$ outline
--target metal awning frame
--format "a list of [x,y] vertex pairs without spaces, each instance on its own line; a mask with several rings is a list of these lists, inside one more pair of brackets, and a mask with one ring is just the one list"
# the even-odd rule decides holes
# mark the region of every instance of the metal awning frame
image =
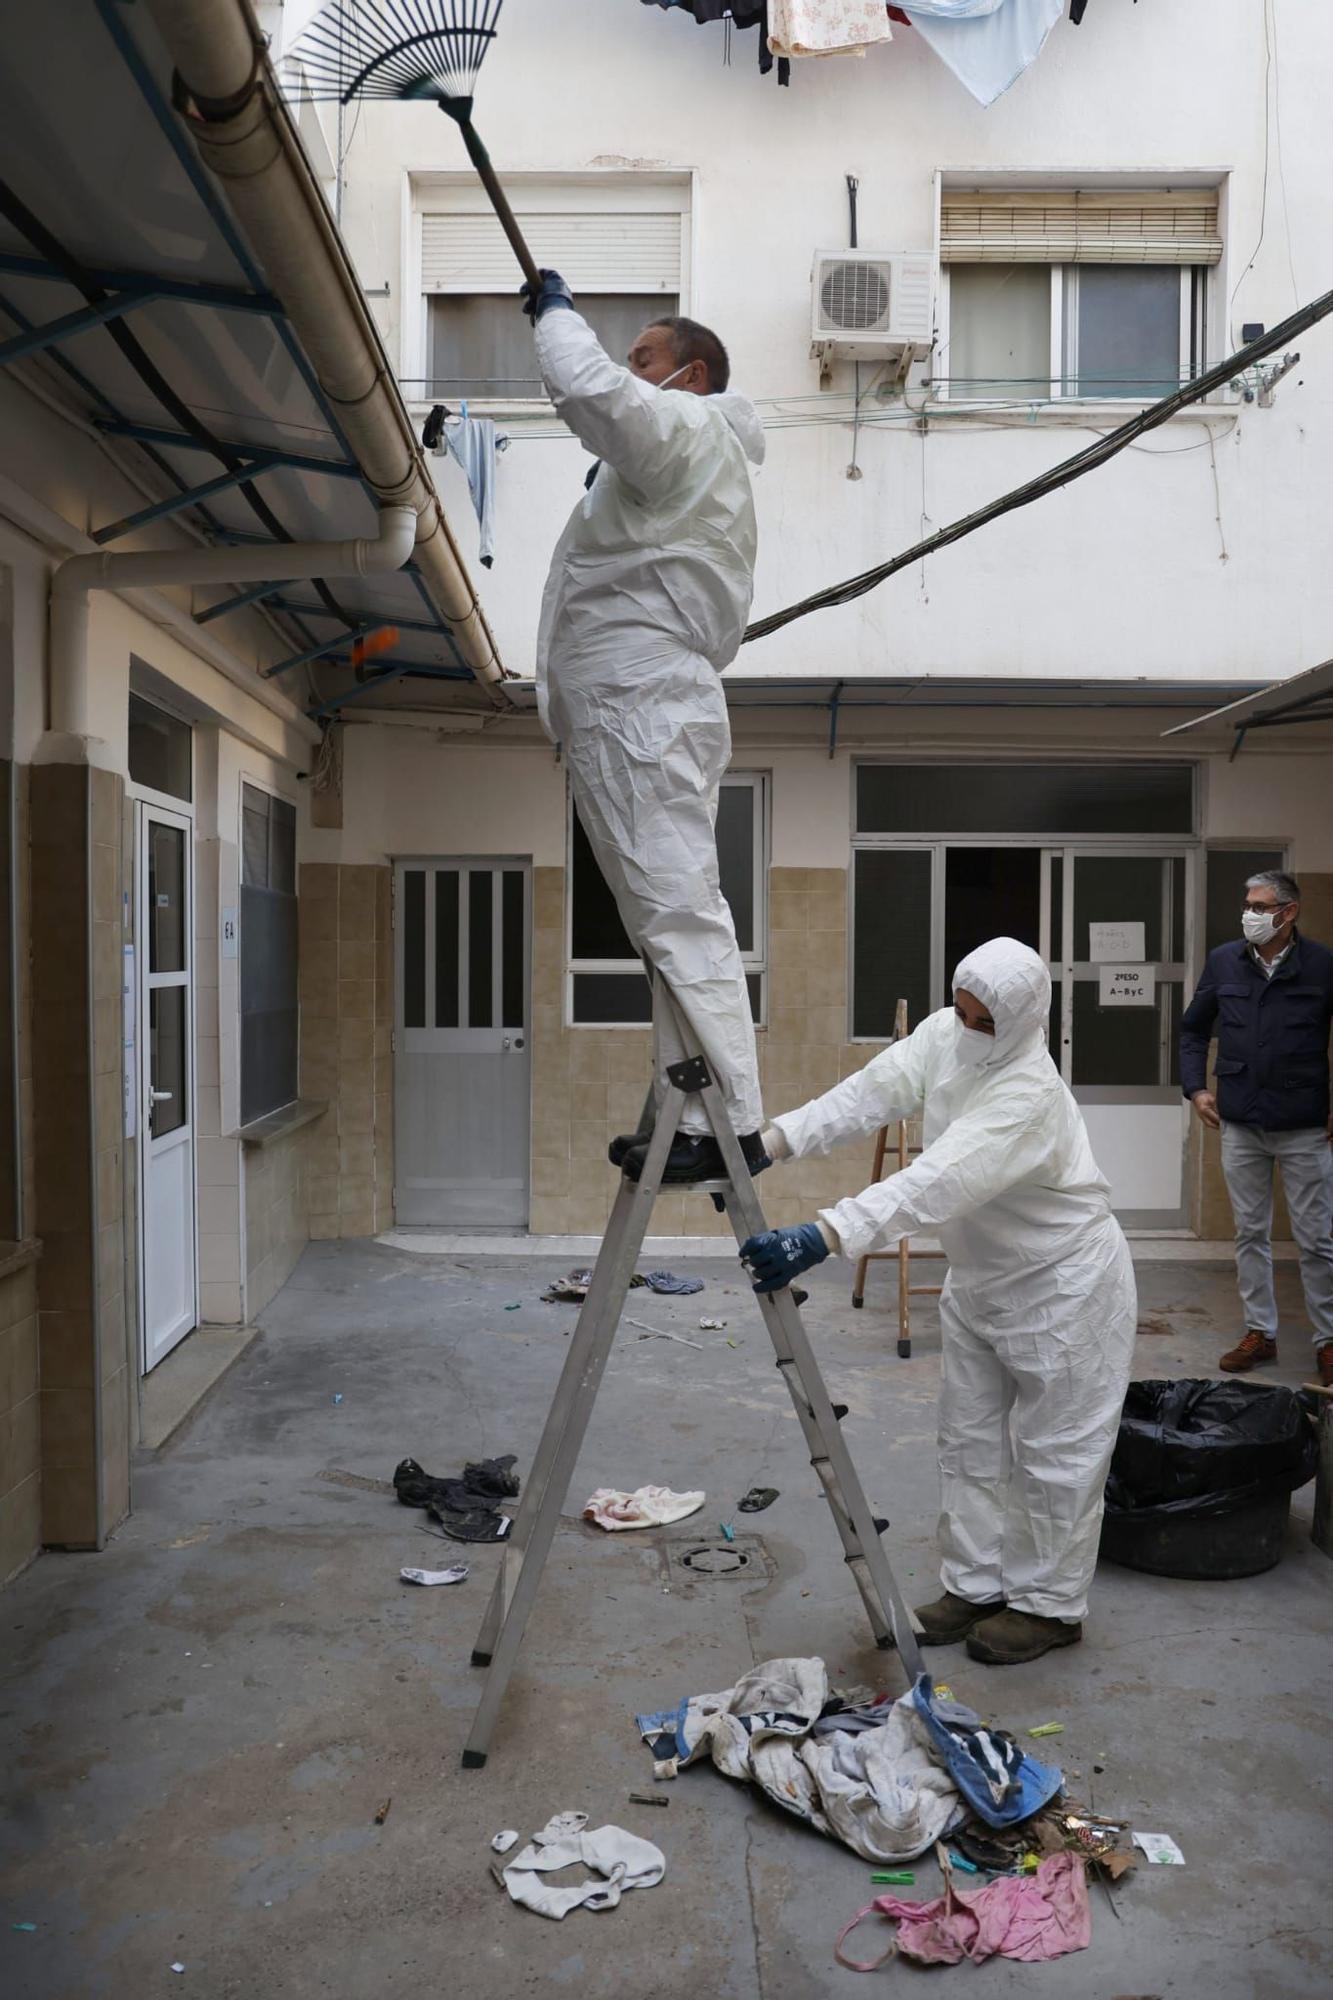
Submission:
[[[138,271],[90,269],[70,255],[67,269],[47,257],[0,251],[0,275],[69,285],[76,265],[81,283],[107,295],[43,323],[32,320],[0,291],[0,309],[19,331],[0,343],[0,366],[44,354],[89,398],[96,429],[137,444],[177,492],[93,531],[92,540],[104,546],[150,523],[193,509],[215,545],[282,544],[277,536],[228,530],[209,510],[207,500],[279,469],[357,482],[378,512],[379,500],[361,471],[333,408],[218,192],[214,188],[126,26],[117,0],[93,0],[99,16],[154,120],[250,288],[210,284]],[[259,313],[267,318],[339,448],[339,458],[288,450],[284,446],[216,441],[130,419],[63,351],[64,342],[164,300],[210,311]],[[426,615],[415,619],[343,613],[323,605],[303,605],[285,596],[278,584],[254,585],[192,615],[199,626],[252,604],[280,613],[305,649],[263,672],[265,680],[316,660],[351,665],[350,644],[365,634],[389,626],[428,634],[443,643],[452,664],[388,657],[371,679],[309,706],[308,714],[320,720],[389,681],[405,677],[475,682],[447,622],[437,612],[414,561],[398,572],[409,577]],[[162,453],[182,449],[212,453],[224,466],[218,476],[186,483]],[[306,618],[338,618],[345,628],[335,639],[321,643]]]

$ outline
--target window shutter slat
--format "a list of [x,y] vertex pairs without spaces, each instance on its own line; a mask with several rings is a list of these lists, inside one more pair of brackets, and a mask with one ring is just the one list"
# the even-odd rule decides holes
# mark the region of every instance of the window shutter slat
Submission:
[[1215,264],[1222,255],[1215,190],[1038,191],[943,189],[941,201],[941,257],[944,262],[1130,263],[1187,266]]
[[[668,212],[580,213],[519,213],[516,218],[540,263],[560,270],[575,291],[678,293],[681,285],[681,214]],[[425,213],[422,218],[422,287],[424,292],[512,292],[518,280],[513,253],[496,218],[486,213]]]

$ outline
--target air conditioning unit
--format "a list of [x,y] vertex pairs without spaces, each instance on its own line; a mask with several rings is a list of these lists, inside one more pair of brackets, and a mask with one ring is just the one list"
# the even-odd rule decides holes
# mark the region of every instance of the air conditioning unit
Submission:
[[813,270],[812,356],[823,361],[840,360],[879,362],[896,361],[902,375],[911,361],[929,354],[932,343],[932,256],[922,252],[879,253],[859,250],[816,252]]

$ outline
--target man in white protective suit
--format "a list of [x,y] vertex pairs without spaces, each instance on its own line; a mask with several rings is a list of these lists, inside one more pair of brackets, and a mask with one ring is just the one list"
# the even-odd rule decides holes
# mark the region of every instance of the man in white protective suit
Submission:
[[899,1119],[923,1114],[923,1152],[905,1169],[822,1212],[816,1221],[751,1237],[740,1253],[760,1291],[774,1290],[833,1252],[854,1259],[917,1233],[938,1236],[950,1263],[941,1299],[942,1381],[939,1418],[941,1598],[918,1608],[924,1643],[961,1642],[983,1663],[1015,1664],[1079,1640],[1097,1554],[1105,1484],[1130,1371],[1137,1317],[1133,1266],[1078,1109],[1046,1049],[1052,982],[1040,956],[1015,940],[997,937],[963,958],[953,976],[953,1001],[825,1095],[776,1119],[763,1136],[773,1160],[817,1154]]
[[[764,439],[752,404],[727,389],[730,368],[723,344],[708,329],[677,317],[651,323],[634,339],[627,367],[613,361],[574,307],[565,281],[549,270],[538,287],[523,287],[544,382],[559,415],[600,461],[554,553],[543,601],[537,652],[538,706],[546,733],[563,747],[579,818],[633,944],[667,980],[721,1090],[751,1171],[766,1165],[755,1040],[747,986],[730,910],[720,891],[715,834],[719,787],[730,758],[730,729],[719,674],[736,657],[751,603],[756,527],[747,461],[761,462]],[[724,1172],[705,1112],[691,1097],[666,1165],[665,1182],[685,1183]],[[684,1054],[667,1008],[654,1009],[654,1083],[660,1103],[666,1067]],[[637,1180],[647,1151],[647,1133],[614,1140],[610,1160]]]

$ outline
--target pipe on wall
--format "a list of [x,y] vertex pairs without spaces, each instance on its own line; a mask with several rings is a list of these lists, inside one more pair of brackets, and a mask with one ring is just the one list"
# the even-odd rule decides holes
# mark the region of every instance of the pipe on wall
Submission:
[[151,13],[194,108],[190,124],[201,158],[220,183],[336,415],[358,464],[383,505],[411,505],[417,521],[415,556],[423,583],[450,626],[462,658],[502,706],[499,688],[505,677],[495,643],[456,545],[358,279],[268,63],[265,42],[247,0],[149,0]]
[[384,574],[400,569],[413,553],[417,528],[417,512],[408,504],[381,509],[379,537],[337,541],[122,552],[98,551],[67,557],[53,572],[50,601],[51,727],[55,734],[85,737],[91,734],[90,667],[89,652],[90,592],[95,589],[121,590],[132,586],[220,584],[255,581],[294,581],[325,577]]

